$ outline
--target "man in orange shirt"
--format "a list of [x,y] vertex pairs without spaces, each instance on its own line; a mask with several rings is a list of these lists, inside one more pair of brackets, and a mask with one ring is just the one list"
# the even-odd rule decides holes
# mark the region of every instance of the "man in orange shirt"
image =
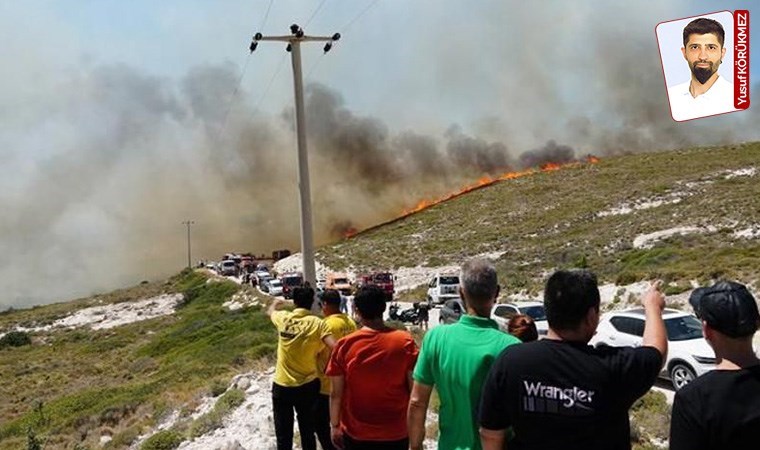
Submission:
[[330,424],[333,443],[342,450],[407,450],[409,445],[407,425],[407,409],[412,383],[412,374],[418,354],[418,348],[409,332],[388,328],[382,319],[386,306],[385,293],[377,286],[367,286],[359,289],[354,299],[354,307],[362,325],[361,329],[339,340],[333,350],[326,372],[332,383],[330,402]]

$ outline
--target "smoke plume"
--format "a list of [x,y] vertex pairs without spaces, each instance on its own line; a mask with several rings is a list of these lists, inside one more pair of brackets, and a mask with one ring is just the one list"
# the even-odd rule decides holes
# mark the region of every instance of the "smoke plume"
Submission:
[[[267,253],[279,248],[299,249],[299,221],[293,112],[288,96],[274,114],[253,110],[254,98],[242,87],[230,103],[241,70],[233,64],[209,64],[192,67],[182,77],[158,77],[128,64],[85,63],[29,87],[30,73],[44,73],[48,59],[27,57],[25,67],[13,66],[0,82],[0,201],[0,286],[0,308],[60,301],[170,274],[186,264],[184,219],[196,221],[191,229],[194,259],[217,259],[228,250]],[[648,7],[558,2],[552,7],[496,1],[483,11],[461,5],[463,37],[444,50],[435,35],[409,40],[409,54],[417,59],[399,62],[405,80],[373,87],[388,97],[396,116],[360,112],[349,106],[351,99],[333,85],[310,83],[305,93],[316,243],[327,243],[355,230],[390,219],[422,198],[437,197],[481,176],[553,162],[566,162],[589,153],[600,155],[757,139],[756,111],[678,124],[670,120],[653,28],[659,20],[680,16],[671,7],[653,3]],[[447,101],[453,121],[418,113],[438,96]],[[441,14],[426,16],[424,30],[443,30],[449,25]],[[369,57],[346,46],[343,57],[359,62]],[[12,42],[5,47],[20,59],[26,45]],[[484,31],[499,38],[481,40]],[[518,41],[531,43],[517,52]],[[484,59],[483,51],[500,57]]]

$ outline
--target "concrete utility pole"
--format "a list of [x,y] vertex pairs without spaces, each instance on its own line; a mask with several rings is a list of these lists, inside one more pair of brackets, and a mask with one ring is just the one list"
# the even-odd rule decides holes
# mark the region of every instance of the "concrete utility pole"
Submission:
[[187,252],[188,264],[188,268],[192,268],[191,257],[191,247],[190,230],[190,226],[196,222],[188,220],[181,223],[187,226]]
[[300,42],[325,41],[324,52],[328,52],[332,47],[334,42],[340,39],[340,33],[335,33],[332,37],[318,36],[306,36],[301,28],[295,23],[289,28],[292,34],[288,36],[264,36],[260,33],[255,34],[249,48],[251,52],[255,50],[259,41],[279,41],[288,43],[286,50],[291,53],[294,81],[298,154],[298,180],[300,200],[301,250],[302,254],[304,279],[309,282],[313,289],[316,285],[316,276],[314,254],[313,232],[310,193],[310,186],[304,110]]

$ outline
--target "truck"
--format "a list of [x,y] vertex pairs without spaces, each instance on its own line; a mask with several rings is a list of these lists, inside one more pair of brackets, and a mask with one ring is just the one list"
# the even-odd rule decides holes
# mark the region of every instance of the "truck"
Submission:
[[346,295],[351,295],[353,290],[352,286],[347,275],[343,273],[329,273],[326,278],[325,289],[331,289],[338,290],[341,294]]
[[368,285],[375,285],[382,289],[386,295],[386,301],[391,302],[393,299],[395,289],[394,282],[394,277],[392,273],[385,271],[377,271],[358,275],[355,283],[357,288]]
[[458,274],[436,273],[428,284],[427,297],[427,301],[432,304],[442,304],[448,300],[457,299],[459,298],[459,278]]
[[281,275],[280,279],[282,283],[282,295],[287,299],[292,298],[293,290],[295,288],[303,285],[304,280],[301,272],[289,272]]

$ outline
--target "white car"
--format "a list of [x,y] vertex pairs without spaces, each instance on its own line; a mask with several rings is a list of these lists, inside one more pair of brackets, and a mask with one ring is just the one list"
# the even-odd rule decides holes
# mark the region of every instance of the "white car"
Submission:
[[507,331],[507,325],[510,318],[515,315],[522,314],[530,316],[534,321],[538,332],[539,338],[545,337],[548,331],[548,324],[545,309],[542,302],[518,302],[514,303],[494,304],[491,314],[491,318],[497,322],[503,330]]
[[[692,314],[672,309],[665,309],[663,313],[668,339],[668,351],[667,360],[660,377],[670,379],[675,389],[679,390],[695,378],[715,368],[716,358],[713,350],[705,340],[702,333],[701,321]],[[642,308],[611,312],[604,314],[597,329],[597,333],[588,344],[598,347],[606,345],[611,346],[641,346],[644,329],[645,314]]]
[[268,294],[272,296],[281,296],[283,293],[283,286],[281,280],[277,279],[272,279],[268,281]]

